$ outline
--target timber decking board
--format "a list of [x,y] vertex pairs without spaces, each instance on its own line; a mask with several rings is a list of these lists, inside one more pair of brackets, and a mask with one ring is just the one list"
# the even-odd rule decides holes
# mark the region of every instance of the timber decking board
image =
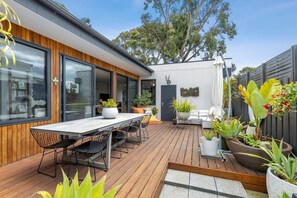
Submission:
[[[112,158],[111,167],[107,173],[101,170],[96,171],[97,178],[107,174],[106,189],[122,183],[122,187],[116,197],[157,197],[164,179],[168,166],[171,168],[185,170],[193,172],[201,172],[207,174],[216,174],[221,177],[226,176],[235,179],[242,179],[243,185],[247,188],[261,191],[265,191],[265,179],[264,174],[249,170],[238,164],[232,155],[227,155],[227,162],[211,159],[207,159],[200,156],[198,152],[199,138],[201,135],[201,127],[192,125],[182,128],[174,126],[171,122],[166,122],[160,125],[153,125],[149,126],[150,139],[148,139],[140,145],[136,145],[134,149],[130,149],[128,154],[123,153],[123,159]],[[41,155],[39,154],[32,157],[24,159],[0,168],[0,197],[39,197],[34,193],[40,190],[46,190],[53,193],[57,183],[62,180],[60,171],[58,171],[58,177],[54,179],[37,173],[36,171]],[[45,157],[45,167],[49,167],[49,171],[53,171],[52,164],[52,155]],[[71,171],[72,178],[76,169],[79,169],[82,177],[84,172],[86,172],[86,168],[82,166],[72,166]],[[118,152],[112,151],[113,156],[118,156]],[[66,171],[68,166],[62,166]],[[32,149],[36,149],[33,145]]]

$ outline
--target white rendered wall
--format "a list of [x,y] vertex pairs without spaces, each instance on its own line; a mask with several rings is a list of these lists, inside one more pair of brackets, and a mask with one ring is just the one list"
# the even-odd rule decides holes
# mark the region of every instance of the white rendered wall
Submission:
[[[150,77],[145,77],[140,79],[156,79],[156,107],[160,110],[157,116],[160,120],[161,114],[161,85],[166,85],[165,75],[170,75],[171,85],[176,85],[177,87],[176,94],[177,92],[177,99],[182,100],[188,100],[192,102],[199,110],[209,110],[212,105],[212,95],[213,83],[215,75],[214,76],[215,69],[213,65],[213,61],[202,61],[198,62],[194,62],[173,64],[169,64],[150,66],[149,67],[155,71]],[[199,87],[199,97],[181,97],[180,92],[180,88],[189,88],[192,87]],[[228,68],[231,65],[232,59],[225,59]]]

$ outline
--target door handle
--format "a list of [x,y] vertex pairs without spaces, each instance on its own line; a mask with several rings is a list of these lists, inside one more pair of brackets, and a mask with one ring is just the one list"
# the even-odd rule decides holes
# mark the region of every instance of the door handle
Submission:
[[162,101],[161,106],[164,106],[164,102],[163,103]]

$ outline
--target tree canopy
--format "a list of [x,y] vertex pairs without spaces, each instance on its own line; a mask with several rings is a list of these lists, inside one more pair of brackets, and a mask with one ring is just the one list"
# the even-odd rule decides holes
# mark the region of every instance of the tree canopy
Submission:
[[113,40],[116,44],[130,53],[130,54],[146,64],[187,62],[198,57],[205,60],[212,58],[218,49],[224,54],[226,50],[225,38],[233,39],[236,34],[236,25],[230,21],[230,14],[231,12],[229,3],[224,0],[145,0],[144,5],[145,13],[141,16],[142,26],[121,33],[118,37]]

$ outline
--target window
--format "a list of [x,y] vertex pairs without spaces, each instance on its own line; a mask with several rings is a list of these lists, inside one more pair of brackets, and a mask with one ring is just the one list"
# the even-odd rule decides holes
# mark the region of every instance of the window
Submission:
[[141,80],[141,93],[143,93],[145,91],[149,92],[151,95],[151,99],[153,102],[154,103],[150,105],[155,105],[156,103],[156,80],[154,79],[150,80]]
[[2,66],[0,69],[0,124],[11,122],[21,122],[28,121],[28,119],[40,118],[44,118],[50,115],[49,101],[50,97],[49,93],[49,84],[47,76],[49,72],[49,65],[47,62],[49,53],[47,50],[37,47],[29,45],[25,45],[18,42],[12,48],[16,57],[16,65],[12,64],[11,56],[9,59],[9,65],[5,67],[5,61],[2,57]]

